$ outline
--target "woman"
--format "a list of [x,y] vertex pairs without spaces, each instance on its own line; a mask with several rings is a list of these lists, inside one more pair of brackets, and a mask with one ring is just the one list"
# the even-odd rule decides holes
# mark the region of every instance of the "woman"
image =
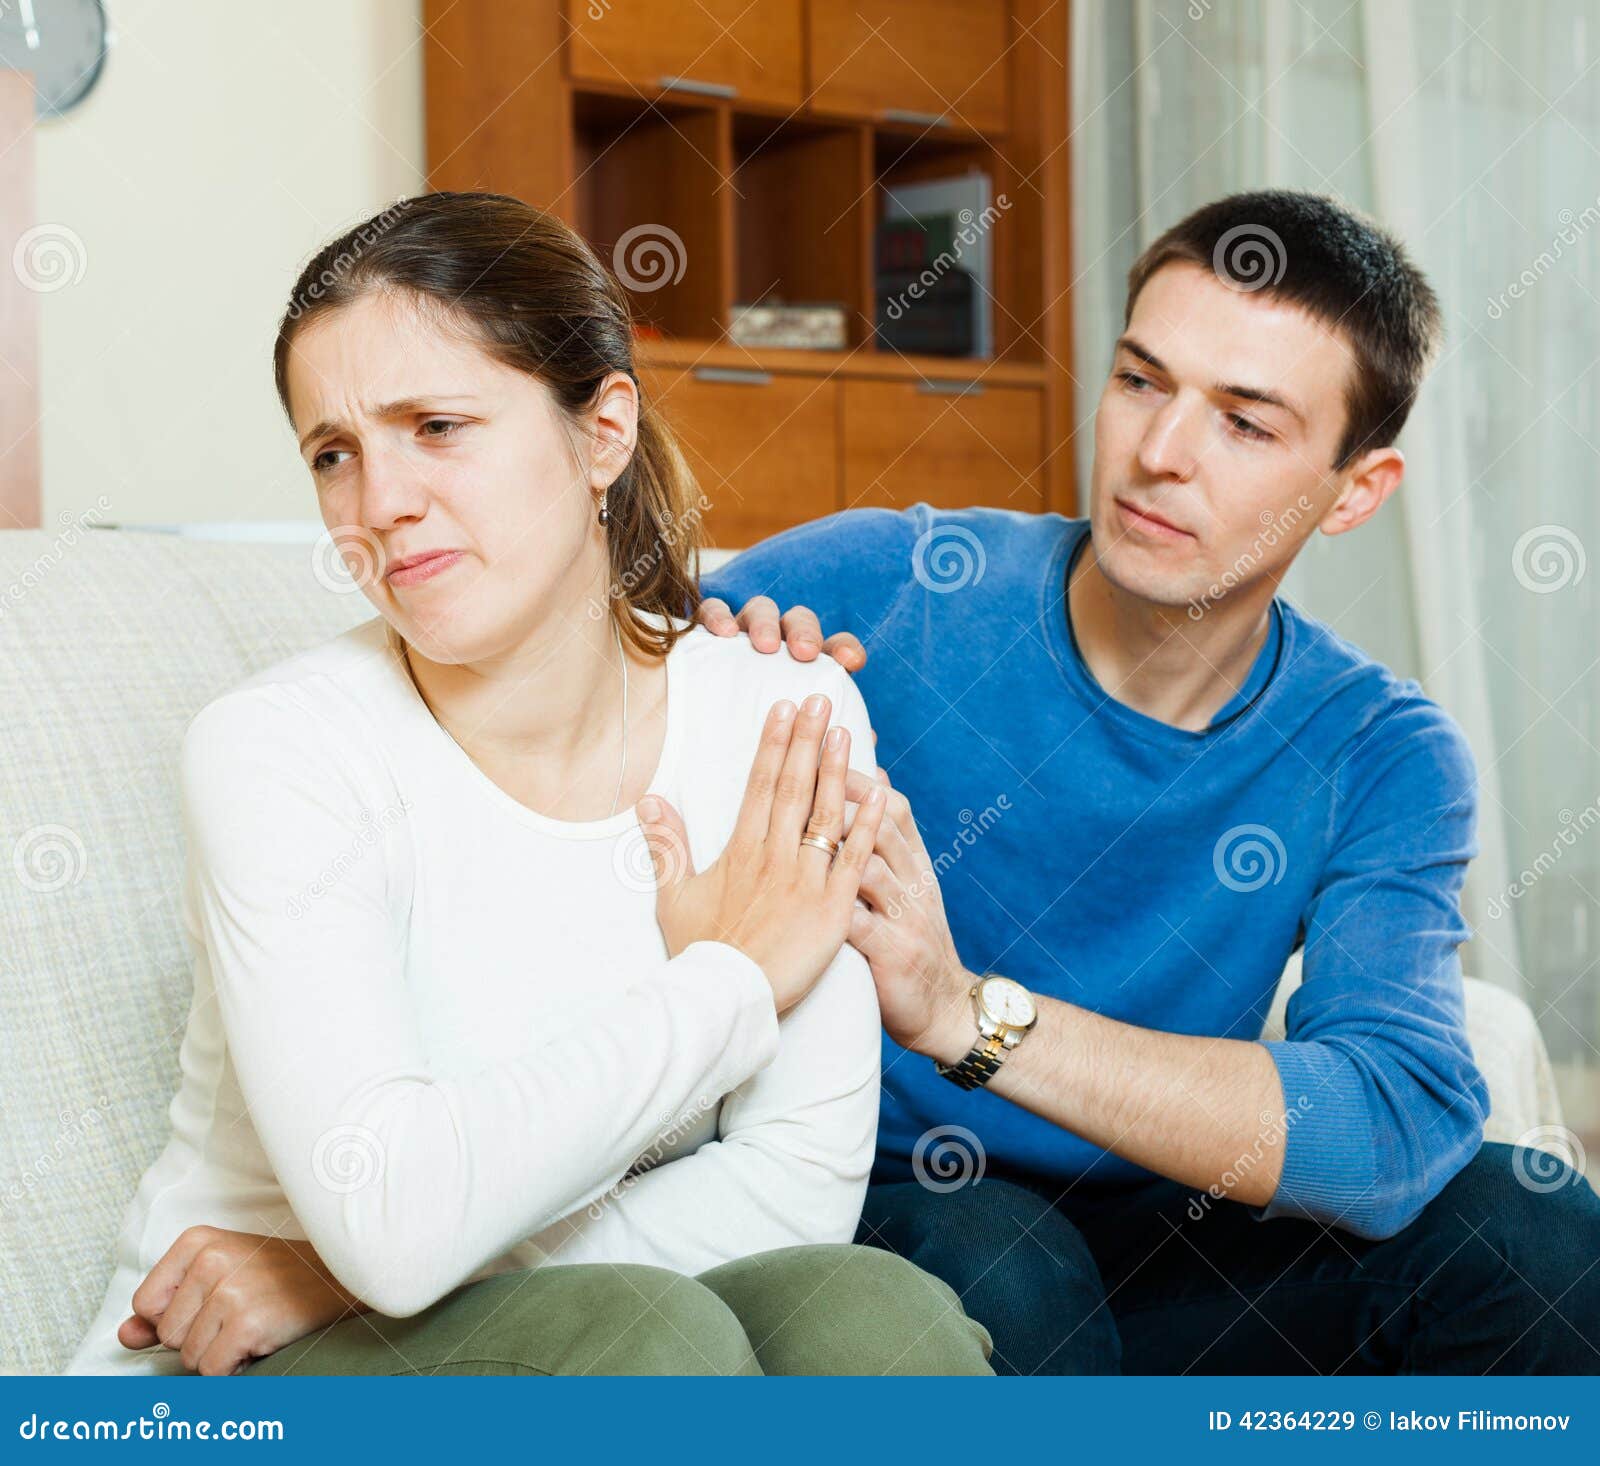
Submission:
[[639,394],[627,300],[584,243],[561,223],[503,195],[434,193],[399,204],[325,247],[301,275],[276,341],[275,378],[329,529],[379,617],[254,676],[203,708],[183,738],[180,779],[190,858],[184,899],[196,976],[170,1144],[140,1183],[119,1245],[116,1277],[71,1371],[254,1373],[987,1372],[988,1337],[947,1289],[889,1252],[851,1246],[875,1142],[879,1039],[871,975],[843,938],[885,800],[869,796],[846,833],[845,770],[874,768],[860,695],[832,663],[802,665],[689,629],[698,505],[683,461]]

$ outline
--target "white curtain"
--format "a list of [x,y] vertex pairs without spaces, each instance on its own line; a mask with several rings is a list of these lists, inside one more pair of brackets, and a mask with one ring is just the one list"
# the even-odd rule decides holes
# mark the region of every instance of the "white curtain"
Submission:
[[[1463,903],[1475,936],[1462,953],[1465,969],[1515,990],[1531,1003],[1559,1072],[1570,1125],[1600,1129],[1600,931],[1592,916],[1600,881],[1600,654],[1591,550],[1600,550],[1600,63],[1600,0],[1076,0],[1073,25],[1075,374],[1079,422],[1091,416],[1121,323],[1127,269],[1143,246],[1195,206],[1233,190],[1279,186],[1327,192],[1374,215],[1404,240],[1441,295],[1447,316],[1447,345],[1402,441],[1409,467],[1402,489],[1367,526],[1347,537],[1314,536],[1284,587],[1290,598],[1405,676],[1412,676],[1460,722],[1473,745],[1481,776],[1480,850]],[[1080,433],[1080,482],[1086,483],[1091,438]]]

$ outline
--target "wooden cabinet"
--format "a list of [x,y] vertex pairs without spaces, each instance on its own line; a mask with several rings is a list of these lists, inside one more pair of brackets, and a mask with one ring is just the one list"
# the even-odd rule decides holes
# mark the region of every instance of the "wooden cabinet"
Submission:
[[810,0],[808,21],[812,105],[825,110],[928,123],[935,119],[970,132],[1000,132],[1006,127],[1008,95],[1008,15],[1005,0]]
[[943,509],[981,505],[1034,512],[1045,509],[1040,471],[1043,448],[1043,402],[1038,388],[989,386],[981,382],[896,382],[863,380],[845,382],[842,393],[844,502],[850,506],[902,507],[921,500]]
[[840,507],[836,383],[827,379],[725,367],[700,366],[683,369],[665,367],[646,369],[641,378],[647,400],[652,399],[673,431],[711,507],[704,512],[709,544],[742,548],[791,526],[832,513]]
[[794,106],[802,101],[802,0],[568,0],[571,76],[614,86],[620,83],[669,88],[678,92]]
[[[429,188],[508,192],[571,223],[627,291],[638,328],[635,359],[713,504],[705,516],[710,543],[734,548],[840,508],[917,502],[1075,512],[1073,464],[1068,8],[1061,0],[422,0]],[[949,267],[971,271],[975,298],[988,302],[988,354],[914,354],[883,327],[891,300],[910,292],[879,276],[879,232],[913,185],[976,173],[987,177],[990,207],[961,222],[982,247],[954,264],[946,251],[916,279],[931,288]],[[796,350],[728,340],[736,307],[753,303],[843,307],[843,348]]]

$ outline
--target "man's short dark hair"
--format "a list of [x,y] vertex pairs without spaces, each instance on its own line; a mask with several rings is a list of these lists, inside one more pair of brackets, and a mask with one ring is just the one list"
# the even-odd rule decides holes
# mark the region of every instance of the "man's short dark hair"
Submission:
[[1231,195],[1195,211],[1149,244],[1130,271],[1124,325],[1130,319],[1138,294],[1158,269],[1175,262],[1198,264],[1231,288],[1294,304],[1346,337],[1355,352],[1355,371],[1346,391],[1347,425],[1334,462],[1338,469],[1366,450],[1393,444],[1406,420],[1443,336],[1438,298],[1397,240],[1372,221],[1327,197],[1295,191],[1265,190]]

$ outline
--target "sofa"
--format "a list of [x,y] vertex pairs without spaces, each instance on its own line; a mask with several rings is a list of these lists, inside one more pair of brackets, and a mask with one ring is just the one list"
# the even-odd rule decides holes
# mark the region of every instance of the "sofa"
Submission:
[[[15,1373],[59,1372],[96,1312],[111,1273],[113,1244],[138,1177],[163,1146],[191,987],[178,907],[183,856],[177,804],[176,757],[186,723],[206,702],[253,672],[373,615],[327,544],[286,536],[254,542],[64,523],[58,529],[0,531],[0,706],[5,709],[4,755],[0,769],[0,1370]],[[1493,1097],[1490,1138],[1511,1140],[1553,1130],[1561,1121],[1548,1059],[1529,1010],[1510,993],[1467,979],[1470,1036]],[[1300,975],[1291,962],[1267,1026],[1281,1035],[1283,1005]]]

